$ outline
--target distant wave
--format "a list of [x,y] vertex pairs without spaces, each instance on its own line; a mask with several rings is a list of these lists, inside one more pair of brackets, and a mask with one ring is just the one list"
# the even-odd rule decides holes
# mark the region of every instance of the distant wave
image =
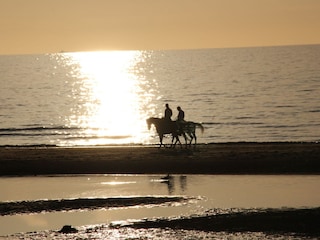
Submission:
[[73,127],[59,126],[48,126],[50,127],[44,126],[33,126],[35,127],[31,127],[13,128],[0,128],[0,134],[13,132],[22,132],[39,131],[37,132],[46,131],[51,131],[68,130],[78,130],[82,128]]
[[[263,125],[263,123],[261,122],[238,122],[235,121],[231,122],[207,122],[201,123],[204,125]],[[237,119],[241,119],[243,118],[239,118]]]
[[101,135],[102,136],[96,135],[82,135],[78,136],[74,136],[66,137],[65,140],[70,140],[85,139],[83,138],[88,139],[124,139],[132,137],[131,135]]
[[[88,130],[87,129],[75,127],[57,126],[48,127],[44,126],[39,127],[14,128],[0,128],[0,137],[3,136],[49,136],[60,135],[64,135],[67,137],[64,139],[79,139],[83,138],[98,139],[102,138],[119,139],[133,137],[130,135],[104,135],[86,134],[82,134],[81,130],[82,131]],[[95,131],[99,131],[99,129],[97,128],[90,128],[89,130]]]

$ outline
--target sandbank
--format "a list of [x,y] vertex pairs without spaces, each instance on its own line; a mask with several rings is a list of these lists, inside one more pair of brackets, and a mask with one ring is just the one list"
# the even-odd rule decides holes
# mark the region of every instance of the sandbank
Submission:
[[16,147],[10,146],[4,147],[0,147],[0,176],[54,175],[55,174],[320,174],[320,145],[316,143],[248,143],[244,143],[228,143],[202,144],[198,145],[196,149],[188,149],[177,147],[175,149],[167,148],[160,149],[156,146],[115,146],[93,147],[78,147],[74,148],[41,146],[25,147]]

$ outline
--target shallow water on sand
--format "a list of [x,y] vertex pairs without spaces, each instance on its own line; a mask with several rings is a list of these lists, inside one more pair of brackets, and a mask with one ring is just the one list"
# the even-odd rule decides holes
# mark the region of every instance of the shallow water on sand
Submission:
[[131,207],[91,210],[84,210],[52,212],[46,212],[34,214],[20,214],[0,217],[0,236],[22,232],[50,230],[58,230],[64,225],[71,225],[76,227],[95,224],[108,224],[114,221],[160,217],[172,217],[189,216],[195,214],[200,214],[213,209],[217,211],[226,212],[236,209],[277,208],[290,207],[288,208],[320,207],[320,194],[318,190],[320,186],[320,176],[278,176],[271,175],[265,176],[241,175],[172,175],[169,180],[165,180],[160,175],[94,175],[72,176],[22,177],[0,178],[1,202],[29,201],[42,199],[49,199],[107,198],[114,197],[157,196],[181,196],[196,197],[192,200],[187,202],[156,205],[143,205]]

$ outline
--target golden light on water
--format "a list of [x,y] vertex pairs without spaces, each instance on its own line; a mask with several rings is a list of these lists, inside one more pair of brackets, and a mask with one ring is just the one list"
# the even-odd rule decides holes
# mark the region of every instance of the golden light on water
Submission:
[[146,119],[151,112],[146,111],[148,105],[152,100],[152,96],[144,89],[143,80],[136,72],[136,63],[143,61],[141,52],[137,51],[108,51],[104,52],[89,52],[67,53],[70,62],[77,67],[73,73],[80,83],[79,97],[83,103],[83,111],[70,118],[70,125],[82,127],[84,136],[78,139],[76,145],[90,145],[111,144],[148,143],[149,133],[146,127]]

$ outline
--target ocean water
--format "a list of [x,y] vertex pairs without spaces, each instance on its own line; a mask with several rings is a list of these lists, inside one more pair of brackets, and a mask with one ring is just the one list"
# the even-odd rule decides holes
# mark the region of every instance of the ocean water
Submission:
[[176,107],[180,106],[185,112],[187,120],[202,123],[205,128],[204,134],[197,132],[199,143],[223,142],[320,141],[320,45],[222,49],[182,50],[176,51],[118,51],[61,53],[53,54],[0,56],[0,145],[50,145],[65,146],[123,144],[153,144],[159,142],[154,129],[149,132],[145,120],[149,117],[163,117],[165,102],[170,104],[176,118],[177,112]]

